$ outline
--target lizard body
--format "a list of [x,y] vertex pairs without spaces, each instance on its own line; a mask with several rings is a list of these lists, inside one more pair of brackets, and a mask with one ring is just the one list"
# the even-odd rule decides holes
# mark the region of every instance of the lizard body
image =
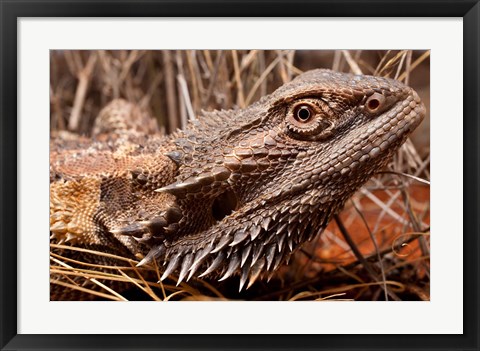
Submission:
[[166,137],[155,135],[156,128],[128,103],[117,100],[100,114],[92,140],[52,141],[51,163],[50,220],[53,240],[88,247],[93,247],[122,256],[142,258],[141,265],[154,260],[165,266],[162,280],[174,271],[178,273],[178,283],[193,277],[214,276],[222,280],[234,274],[240,274],[240,289],[248,282],[248,287],[260,276],[273,272],[300,246],[321,232],[350,196],[387,162],[425,116],[425,108],[414,90],[395,80],[370,76],[358,76],[326,70],[314,70],[305,73],[245,109],[206,112],[183,130]]

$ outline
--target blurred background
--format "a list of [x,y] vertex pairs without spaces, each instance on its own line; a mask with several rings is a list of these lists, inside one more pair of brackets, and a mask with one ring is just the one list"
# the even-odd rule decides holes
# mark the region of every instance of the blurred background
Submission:
[[[339,217],[348,233],[341,231],[333,221],[323,233],[296,253],[290,263],[279,271],[269,283],[257,282],[248,290],[238,294],[238,281],[212,282],[191,281],[176,287],[173,283],[167,294],[163,286],[162,300],[175,293],[175,299],[238,299],[261,300],[345,299],[366,300],[429,300],[429,247],[430,195],[429,191],[430,113],[430,52],[406,50],[334,50],[330,51],[256,50],[100,51],[81,51],[63,50],[50,52],[50,112],[51,130],[53,137],[61,130],[89,136],[95,119],[101,108],[115,98],[122,98],[135,103],[156,120],[162,133],[168,134],[184,126],[202,110],[223,109],[247,106],[308,69],[327,68],[338,71],[381,76],[398,79],[416,90],[427,107],[426,118],[384,171],[365,185],[346,205]],[[140,292],[134,299],[156,299],[147,293]]]

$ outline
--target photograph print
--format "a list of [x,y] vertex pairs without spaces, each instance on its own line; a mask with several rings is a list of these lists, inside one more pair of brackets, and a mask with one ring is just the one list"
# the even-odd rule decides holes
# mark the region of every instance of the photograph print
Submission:
[[50,299],[76,301],[326,301],[430,301],[430,142],[429,137],[430,51],[393,50],[143,50],[51,50],[50,60]]

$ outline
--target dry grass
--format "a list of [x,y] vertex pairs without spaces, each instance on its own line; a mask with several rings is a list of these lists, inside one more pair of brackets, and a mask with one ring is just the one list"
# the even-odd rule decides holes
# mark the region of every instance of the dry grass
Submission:
[[[193,279],[176,287],[174,276],[159,284],[161,270],[157,265],[136,268],[137,261],[115,256],[124,265],[108,267],[73,261],[63,254],[70,250],[86,250],[76,247],[51,244],[51,283],[76,289],[93,297],[110,300],[146,299],[151,300],[228,300],[232,299],[271,300],[429,300],[429,151],[428,117],[415,136],[405,144],[386,169],[357,192],[323,234],[303,247],[286,266],[281,268],[268,282],[260,281],[238,294],[238,280],[234,278],[221,282]],[[67,130],[88,136],[98,111],[112,99],[120,97],[136,103],[157,119],[163,133],[169,133],[183,127],[203,109],[227,109],[233,106],[244,107],[306,70],[313,68],[331,68],[339,71],[380,75],[398,79],[415,88],[429,107],[429,52],[395,51],[290,51],[233,50],[229,51],[51,51],[51,131]],[[113,281],[128,286],[127,295],[115,289]],[[90,251],[92,255],[107,255]]]

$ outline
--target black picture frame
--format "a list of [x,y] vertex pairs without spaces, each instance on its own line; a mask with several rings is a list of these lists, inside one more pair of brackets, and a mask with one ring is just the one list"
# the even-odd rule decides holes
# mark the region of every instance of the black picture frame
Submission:
[[[1,150],[0,187],[1,230],[0,235],[1,264],[0,289],[0,346],[2,350],[71,350],[117,349],[148,350],[156,349],[169,350],[194,349],[214,350],[243,349],[267,350],[271,349],[372,350],[479,350],[479,344],[479,244],[479,195],[478,190],[479,168],[479,119],[480,5],[478,0],[420,0],[416,1],[358,0],[312,0],[243,1],[187,0],[165,1],[156,0],[94,1],[60,1],[50,0],[26,1],[0,0],[1,22],[1,91],[0,146]],[[464,114],[463,118],[464,172],[464,275],[463,279],[464,331],[463,335],[348,335],[239,335],[107,335],[26,335],[17,333],[17,204],[17,166],[17,19],[21,17],[129,17],[214,16],[229,17],[233,16],[326,17],[332,16],[349,17],[463,17]],[[459,116],[454,116],[451,123],[455,123]]]

